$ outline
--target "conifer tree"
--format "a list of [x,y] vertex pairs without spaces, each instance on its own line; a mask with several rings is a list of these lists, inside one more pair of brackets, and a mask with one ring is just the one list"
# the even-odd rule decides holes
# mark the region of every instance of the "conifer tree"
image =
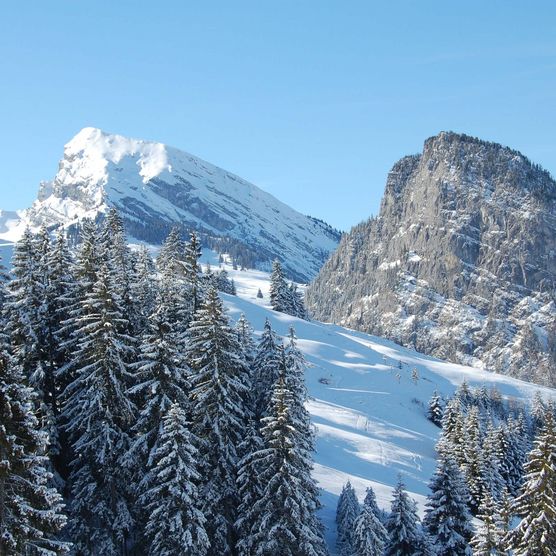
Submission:
[[416,547],[419,545],[421,536],[419,528],[419,521],[416,503],[410,499],[405,489],[405,486],[400,477],[395,489],[391,507],[391,512],[386,523],[386,528],[388,535],[388,539],[384,551],[384,556],[413,556],[416,552]]
[[527,439],[527,432],[524,427],[522,420],[515,420],[511,414],[506,423],[501,426],[498,431],[500,450],[501,451],[499,459],[501,463],[500,470],[503,479],[510,493],[515,497],[518,493],[523,481],[524,465],[526,458],[529,443]]
[[544,422],[544,418],[546,411],[545,401],[543,400],[542,396],[539,391],[536,391],[531,405],[531,416],[532,420],[533,434],[535,434],[537,430],[543,426]]
[[[153,466],[153,455],[157,448],[162,431],[163,419],[173,405],[177,404],[182,410],[189,411],[189,394],[188,371],[183,354],[179,351],[180,339],[167,319],[167,308],[165,299],[159,295],[155,312],[150,316],[148,329],[142,338],[137,362],[132,365],[133,385],[127,392],[139,409],[137,418],[132,430],[133,438],[128,459],[131,466],[135,468],[137,478],[141,480],[142,469]],[[139,490],[144,488],[141,484]]]
[[338,501],[336,516],[337,532],[337,540],[336,545],[339,556],[351,556],[354,552],[354,536],[355,522],[360,512],[359,504],[354,490],[349,480],[343,487],[340,495]]
[[63,506],[61,497],[50,485],[51,477],[48,471],[47,444],[47,434],[40,430],[38,421],[34,414],[33,401],[35,394],[30,387],[24,385],[24,379],[20,368],[7,353],[5,338],[1,338],[0,357],[0,555],[36,554],[53,555],[66,553],[70,546],[56,539],[67,520],[62,513]]
[[429,402],[427,416],[430,421],[436,425],[440,427],[442,424],[443,410],[443,406],[442,399],[436,390],[435,390]]
[[156,267],[148,250],[145,246],[141,246],[136,255],[133,267],[132,280],[130,285],[131,291],[131,297],[133,305],[132,315],[134,316],[134,321],[131,326],[137,335],[142,334],[147,329],[149,316],[153,313],[156,299],[156,284],[154,279]]
[[38,241],[30,229],[26,228],[21,239],[15,245],[12,259],[13,271],[13,278],[7,286],[6,315],[6,325],[9,332],[11,349],[25,377],[33,382],[32,376],[36,371],[41,362],[43,345],[41,316],[41,312],[45,290],[45,282],[41,272]]
[[244,402],[246,389],[244,361],[236,333],[230,327],[221,301],[216,290],[212,287],[207,293],[206,300],[196,313],[187,333],[186,359],[191,368],[193,431],[199,440],[199,457],[203,461],[201,495],[205,503],[203,510],[207,520],[206,527],[213,554],[230,555],[234,549],[234,526],[238,501],[236,478],[238,458],[238,449],[246,422]]
[[192,231],[190,235],[190,240],[185,246],[184,269],[184,279],[189,288],[192,301],[192,311],[195,312],[200,306],[202,300],[203,294],[201,286],[201,267],[199,262],[202,252],[200,240],[196,232]]
[[284,276],[281,263],[277,260],[275,260],[272,266],[272,270],[270,278],[270,300],[272,309],[281,312],[287,312],[290,304],[290,298],[291,298],[288,286]]
[[464,476],[470,496],[469,502],[472,513],[476,515],[484,490],[482,460],[482,454],[483,436],[480,425],[478,407],[471,407],[465,420],[464,429],[465,433],[463,445],[464,462],[463,467]]
[[366,493],[363,504],[370,508],[372,512],[376,515],[383,525],[385,525],[388,517],[388,513],[380,508],[377,503],[376,496],[374,490],[370,486],[366,488]]
[[270,321],[266,319],[263,331],[255,353],[255,357],[253,369],[253,386],[255,401],[255,412],[257,419],[265,415],[268,409],[272,392],[273,386],[279,375],[283,348],[279,343],[275,333],[272,328]]
[[253,329],[242,312],[236,324],[235,329],[241,351],[241,355],[244,362],[244,367],[242,375],[246,390],[244,396],[244,403],[246,416],[250,422],[255,418],[256,410],[256,394],[253,388],[253,381],[254,379],[253,372],[255,353],[255,343],[253,337]]
[[488,492],[494,499],[499,500],[502,492],[506,484],[502,475],[501,470],[503,466],[502,461],[504,455],[500,441],[500,437],[498,429],[494,428],[492,421],[489,421],[481,450],[479,470],[482,495],[482,499]]
[[57,310],[61,302],[56,299],[52,287],[54,269],[51,265],[51,252],[50,235],[44,226],[35,237],[27,228],[21,241],[16,244],[13,260],[14,266],[14,279],[8,285],[8,293],[6,305],[7,327],[11,334],[11,348],[17,362],[21,367],[26,381],[38,394],[34,399],[41,426],[50,437],[49,450],[51,457],[60,451],[56,424],[58,405],[57,399],[59,388],[56,371],[62,363],[60,356],[61,350],[56,337],[60,319]]
[[113,554],[123,553],[132,524],[129,506],[129,480],[121,463],[129,447],[128,431],[134,419],[134,407],[126,393],[130,378],[128,361],[133,350],[133,340],[125,334],[129,324],[122,316],[120,301],[113,288],[110,271],[105,263],[97,273],[97,279],[91,290],[81,302],[82,310],[75,324],[76,343],[71,356],[74,378],[64,392],[63,418],[76,456],[71,464],[70,534],[77,550],[86,554],[96,553]]
[[105,254],[102,250],[102,246],[100,234],[95,223],[89,219],[84,219],[81,224],[80,235],[81,242],[77,254],[75,273],[81,290],[77,291],[77,297],[80,301],[86,294],[90,292],[98,277],[98,272],[105,261]]
[[556,430],[554,418],[549,411],[545,411],[543,418],[544,423],[535,440],[533,448],[529,453],[525,467],[525,480],[520,493],[514,504],[514,513],[521,517],[521,521],[514,530],[508,534],[508,545],[516,556],[546,556],[556,554]]
[[307,311],[304,304],[303,297],[297,286],[294,282],[291,282],[289,287],[288,298],[289,296],[288,310],[284,311],[291,315],[308,321],[308,316]]
[[439,556],[454,556],[471,555],[471,550],[468,544],[472,535],[471,518],[468,507],[469,496],[463,478],[455,461],[450,455],[441,453],[436,472],[430,485],[431,493],[428,498],[423,525],[430,537],[431,542]]
[[478,517],[481,521],[470,543],[474,556],[483,556],[500,555],[504,554],[503,539],[499,526],[501,518],[500,517],[497,503],[488,492],[485,492],[479,508]]
[[42,243],[40,261],[41,273],[45,280],[41,313],[43,346],[41,358],[41,367],[42,378],[39,385],[43,406],[43,415],[49,424],[45,427],[50,439],[49,453],[56,469],[62,476],[66,476],[69,450],[64,433],[59,426],[59,415],[61,410],[59,397],[66,385],[58,371],[69,361],[69,353],[66,346],[69,338],[64,332],[65,324],[71,316],[70,307],[75,301],[76,282],[72,274],[73,262],[67,243],[64,230],[60,227],[56,234],[55,241],[51,243],[47,230],[41,231]]
[[10,278],[9,274],[5,266],[2,261],[2,257],[0,255],[0,316],[4,314],[4,306],[6,298],[6,285]]
[[179,404],[172,404],[165,412],[156,449],[149,463],[144,481],[146,489],[140,500],[149,516],[146,526],[145,533],[148,543],[148,556],[203,556],[207,554],[210,546],[208,537],[204,527],[205,519],[200,509],[201,502],[197,484],[200,478],[197,468],[198,454],[189,431],[184,410]]
[[353,556],[382,556],[387,538],[387,532],[384,526],[377,516],[372,510],[370,506],[363,504],[361,511],[355,522],[353,538],[354,548]]
[[169,233],[162,246],[156,261],[157,266],[161,273],[169,275],[175,278],[183,276],[184,271],[185,251],[185,245],[181,237],[181,233],[179,227],[173,227]]
[[464,379],[460,386],[456,390],[455,396],[461,404],[463,410],[466,410],[473,402],[473,395],[469,386],[467,379]]
[[264,448],[254,456],[260,461],[262,492],[260,499],[253,506],[255,518],[250,537],[256,556],[321,556],[327,554],[322,533],[322,527],[315,514],[319,505],[317,487],[311,476],[312,463],[310,453],[306,449],[306,436],[311,434],[305,423],[295,418],[299,413],[299,408],[295,408],[296,399],[285,377],[285,367],[275,383],[268,416],[262,419],[263,426],[261,430]]
[[[78,331],[82,325],[81,319],[86,316],[87,306],[84,302],[87,296],[92,294],[93,288],[98,279],[100,269],[104,262],[104,257],[101,248],[99,232],[95,223],[89,219],[84,219],[81,223],[81,227],[79,231],[80,242],[74,262],[71,266],[71,286],[63,297],[58,299],[64,308],[57,334],[60,349],[64,352],[64,364],[57,369],[56,377],[62,394],[76,378],[76,368],[77,362],[72,355],[77,349],[77,343],[80,338]],[[59,257],[60,273],[67,256],[62,252]],[[72,455],[66,453],[64,464],[67,466]],[[64,446],[65,453],[72,450]],[[64,427],[63,435],[67,432]],[[56,246],[63,245],[57,242]],[[66,402],[61,401],[60,405]]]
[[[293,325],[289,330],[287,343],[284,351],[286,371],[286,379],[290,384],[293,393],[296,398],[296,407],[301,409],[301,414],[295,417],[299,419],[308,419],[308,415],[305,406],[308,396],[305,380],[305,373],[307,366],[306,360],[297,343],[297,338]],[[307,426],[310,427],[309,421]]]
[[251,532],[255,524],[257,514],[254,508],[257,501],[261,498],[264,486],[261,482],[261,471],[259,453],[263,448],[263,441],[258,427],[254,420],[250,418],[245,433],[245,437],[239,446],[238,451],[240,458],[237,475],[237,484],[239,500],[238,517],[235,525],[237,533],[237,552],[241,555],[252,555],[255,551]]
[[242,313],[239,318],[236,324],[236,330],[245,361],[250,365],[253,363],[256,349],[253,337],[253,329],[249,322],[246,318],[244,313]]
[[134,311],[137,307],[133,302],[132,297],[131,279],[133,274],[132,269],[132,260],[130,250],[128,246],[123,221],[116,208],[111,207],[108,211],[100,233],[101,247],[107,265],[112,275],[112,279],[114,290],[120,299],[121,304],[124,317],[128,320],[131,334],[131,327],[137,320]]
[[444,411],[442,422],[442,431],[438,446],[438,450],[440,454],[446,454],[454,458],[458,465],[462,465],[465,463],[464,432],[464,426],[463,421],[464,417],[461,402],[459,397],[456,396],[449,400]]
[[501,494],[500,499],[497,503],[497,514],[496,516],[497,520],[496,529],[498,537],[500,540],[500,546],[503,554],[505,555],[509,554],[508,549],[508,536],[511,528],[514,515],[513,503],[514,499],[510,495],[506,487],[504,488]]
[[216,282],[218,290],[225,293],[232,295],[236,295],[235,286],[232,280],[230,280],[228,273],[225,269],[222,269],[216,277]]

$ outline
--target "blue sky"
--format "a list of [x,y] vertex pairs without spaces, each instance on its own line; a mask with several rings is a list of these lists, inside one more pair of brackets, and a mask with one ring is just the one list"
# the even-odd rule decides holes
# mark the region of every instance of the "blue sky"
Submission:
[[65,143],[82,127],[93,126],[130,136],[161,141],[190,152],[250,180],[296,208],[345,229],[377,211],[388,170],[399,157],[420,151],[424,140],[442,130],[460,131],[513,146],[556,175],[556,2],[483,1],[287,1],[102,1],[23,1],[4,3],[0,20],[0,208],[26,208],[36,196],[39,180],[53,178]]

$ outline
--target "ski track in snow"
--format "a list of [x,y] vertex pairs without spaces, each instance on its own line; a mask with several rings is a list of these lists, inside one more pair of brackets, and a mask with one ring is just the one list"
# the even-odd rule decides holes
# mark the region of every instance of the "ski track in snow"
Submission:
[[[400,473],[411,495],[417,502],[422,515],[428,491],[428,484],[435,468],[435,444],[440,430],[426,418],[427,403],[436,388],[441,395],[449,396],[465,378],[471,387],[496,386],[505,397],[528,401],[538,389],[544,397],[556,398],[556,391],[479,369],[444,362],[399,346],[390,341],[329,324],[305,321],[272,311],[269,306],[269,275],[259,270],[234,271],[230,265],[223,265],[235,281],[238,297],[222,294],[232,319],[236,321],[243,312],[259,336],[262,331],[265,319],[269,317],[274,331],[285,337],[290,326],[294,325],[302,349],[309,364],[305,378],[310,396],[308,406],[317,434],[314,474],[322,491],[320,516],[326,528],[326,539],[333,554],[335,543],[335,515],[337,499],[344,483],[350,479],[361,502],[368,486],[373,486],[380,507],[389,511],[392,490]],[[213,254],[205,254],[203,260],[218,269],[218,259]],[[417,369],[419,378],[415,383],[412,379],[413,369]],[[260,287],[264,299],[255,297]]]

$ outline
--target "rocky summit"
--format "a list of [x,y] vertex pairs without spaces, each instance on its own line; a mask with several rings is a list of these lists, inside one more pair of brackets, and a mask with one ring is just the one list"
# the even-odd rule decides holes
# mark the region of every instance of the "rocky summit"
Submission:
[[422,154],[405,157],[395,164],[388,176],[379,215],[356,226],[347,234],[307,291],[307,302],[314,317],[389,338],[401,344],[438,357],[550,385],[556,384],[556,183],[548,173],[515,150],[461,134],[444,132],[425,141]]

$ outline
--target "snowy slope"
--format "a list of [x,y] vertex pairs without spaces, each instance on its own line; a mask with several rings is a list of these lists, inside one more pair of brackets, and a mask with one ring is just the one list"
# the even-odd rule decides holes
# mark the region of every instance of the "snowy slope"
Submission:
[[269,268],[271,260],[278,257],[291,274],[302,280],[308,280],[316,274],[339,240],[339,234],[325,223],[299,213],[262,190],[237,176],[189,154],[160,143],[133,139],[106,133],[96,128],[85,128],[65,145],[63,158],[53,181],[41,183],[38,198],[31,208],[18,215],[21,220],[0,216],[0,239],[14,240],[20,235],[25,224],[33,226],[62,224],[67,225],[85,217],[94,217],[110,206],[117,206],[126,222],[126,228],[135,238],[153,243],[160,243],[173,223],[196,229],[208,238],[230,238],[243,246],[260,267]]
[[[439,431],[425,416],[426,406],[435,388],[443,395],[451,395],[464,378],[472,386],[495,385],[503,395],[518,399],[530,399],[538,389],[546,397],[556,397],[556,391],[481,370],[445,362],[417,353],[386,340],[333,325],[303,321],[268,309],[269,289],[268,274],[255,271],[234,271],[226,266],[237,287],[238,297],[223,295],[234,321],[243,311],[259,335],[267,316],[279,335],[286,336],[290,324],[295,327],[301,347],[310,363],[306,378],[310,396],[309,409],[318,431],[315,475],[322,489],[322,517],[327,529],[327,539],[332,549],[335,542],[335,508],[342,485],[349,479],[362,500],[366,486],[370,485],[375,489],[379,505],[389,509],[391,493],[400,472],[403,476],[409,490],[422,509],[427,492],[427,486],[435,467],[435,445]],[[419,379],[415,385],[411,377],[413,368],[418,370]],[[260,287],[265,297],[261,300],[255,297]]]

